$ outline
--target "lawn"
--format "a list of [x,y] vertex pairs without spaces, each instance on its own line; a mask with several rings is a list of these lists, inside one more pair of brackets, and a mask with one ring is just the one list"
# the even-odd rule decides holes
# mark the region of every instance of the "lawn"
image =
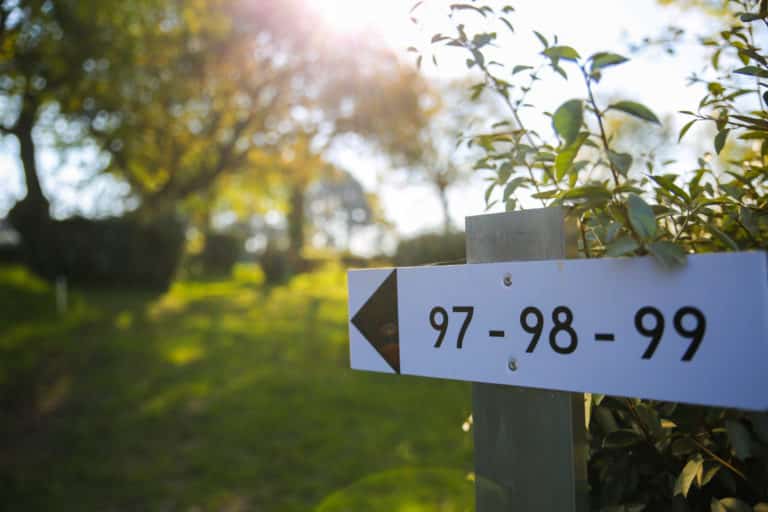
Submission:
[[460,428],[470,410],[470,387],[462,383],[356,372],[348,368],[345,274],[334,266],[298,277],[279,287],[265,288],[257,270],[240,266],[232,279],[213,281],[180,281],[162,296],[132,291],[72,291],[67,312],[58,315],[51,287],[19,268],[0,269],[0,510],[153,511],[317,511],[458,512],[472,509],[471,437]]

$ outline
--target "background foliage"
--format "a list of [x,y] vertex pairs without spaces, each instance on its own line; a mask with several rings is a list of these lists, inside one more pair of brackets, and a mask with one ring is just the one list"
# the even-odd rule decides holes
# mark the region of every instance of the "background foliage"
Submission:
[[[225,214],[246,225],[253,216],[276,210],[285,218],[288,256],[299,269],[308,237],[324,225],[312,210],[310,191],[333,175],[346,175],[348,183],[355,180],[329,163],[328,152],[341,137],[353,136],[370,145],[383,160],[412,161],[420,156],[416,137],[432,113],[426,98],[432,94],[428,82],[376,37],[357,42],[353,53],[346,50],[350,42],[323,28],[316,15],[302,0],[257,3],[233,0],[113,2],[53,2],[41,0],[0,1],[0,135],[16,141],[27,194],[9,213],[9,220],[25,241],[25,260],[36,263],[58,253],[57,240],[71,236],[65,225],[51,221],[55,191],[44,191],[39,160],[43,148],[60,155],[90,151],[94,177],[109,177],[119,199],[110,206],[109,215],[131,215],[135,234],[143,233],[139,226],[172,217],[196,234],[198,247],[205,247],[204,237],[221,232],[217,218]],[[71,264],[74,258],[89,262],[91,249],[74,243],[69,257],[56,263],[58,274],[80,282],[83,273]],[[341,204],[350,214],[361,208],[370,214],[372,202],[358,185],[357,205]],[[77,223],[94,235],[100,228],[85,217]],[[177,267],[163,264],[168,282]],[[109,239],[101,234],[92,241],[97,245]],[[174,245],[178,236],[171,232],[167,245]],[[345,220],[348,226],[372,219]]]

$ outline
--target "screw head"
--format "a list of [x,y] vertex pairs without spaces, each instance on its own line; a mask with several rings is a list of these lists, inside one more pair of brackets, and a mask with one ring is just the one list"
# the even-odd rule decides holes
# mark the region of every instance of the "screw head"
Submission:
[[507,273],[506,273],[503,278],[503,281],[504,285],[508,287],[511,286],[512,282],[512,278],[511,274]]
[[516,371],[517,369],[517,362],[515,358],[511,358],[508,363],[508,367],[510,371]]

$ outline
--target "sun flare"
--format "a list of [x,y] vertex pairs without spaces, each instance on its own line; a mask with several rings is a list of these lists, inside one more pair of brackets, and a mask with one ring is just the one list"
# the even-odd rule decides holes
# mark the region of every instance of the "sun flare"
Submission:
[[308,6],[316,12],[329,29],[341,35],[362,35],[376,33],[395,46],[405,45],[408,28],[408,14],[411,4],[410,0],[378,0],[374,1],[360,0],[306,0]]

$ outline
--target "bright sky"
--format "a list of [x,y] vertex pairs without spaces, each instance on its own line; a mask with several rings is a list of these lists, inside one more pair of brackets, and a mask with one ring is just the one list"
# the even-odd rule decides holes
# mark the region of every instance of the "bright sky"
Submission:
[[[518,34],[512,39],[501,39],[498,60],[513,64],[534,62],[540,47],[531,31],[535,29],[549,37],[556,33],[562,43],[573,46],[583,55],[608,49],[627,55],[627,43],[641,40],[644,36],[657,36],[665,26],[683,20],[691,36],[706,33],[707,19],[695,12],[660,6],[653,0],[614,1],[606,0],[553,0],[542,2],[527,1],[512,2],[517,11],[510,16]],[[444,0],[427,0],[415,13],[424,26],[418,29],[409,19],[409,12],[414,0],[308,0],[325,18],[334,31],[363,33],[371,37],[380,36],[410,59],[414,57],[404,51],[410,45],[424,48],[433,33],[451,31],[448,5],[455,2]],[[694,109],[700,97],[699,91],[686,86],[685,78],[704,63],[693,44],[672,58],[657,50],[635,57],[617,73],[606,73],[598,95],[619,95],[650,104],[660,117],[684,109]],[[386,212],[402,234],[411,234],[440,227],[441,212],[436,195],[428,188],[410,184],[406,187],[400,179],[381,185],[378,179],[381,163],[352,152],[341,153],[339,160],[370,190],[379,190]],[[108,206],[113,189],[105,179],[90,180],[85,188],[79,187],[87,173],[74,164],[61,164],[49,150],[43,150],[41,155],[45,190],[56,190],[54,203],[60,215],[75,211],[79,203],[86,212],[99,208],[99,201]],[[0,214],[4,214],[23,190],[22,176],[16,157],[18,150],[16,142],[6,137],[0,145]],[[482,177],[478,174],[470,184],[461,186],[450,194],[454,222],[462,226],[464,216],[484,213]],[[564,100],[583,93],[575,79],[571,84],[552,78],[530,102],[552,112]],[[426,58],[424,72],[434,80],[466,76],[465,55],[457,51],[443,51],[439,56],[439,67],[435,68]],[[465,19],[472,32],[479,31],[480,16],[469,13]],[[546,123],[535,127],[541,130],[551,130]],[[675,126],[681,126],[682,116],[676,116]]]

